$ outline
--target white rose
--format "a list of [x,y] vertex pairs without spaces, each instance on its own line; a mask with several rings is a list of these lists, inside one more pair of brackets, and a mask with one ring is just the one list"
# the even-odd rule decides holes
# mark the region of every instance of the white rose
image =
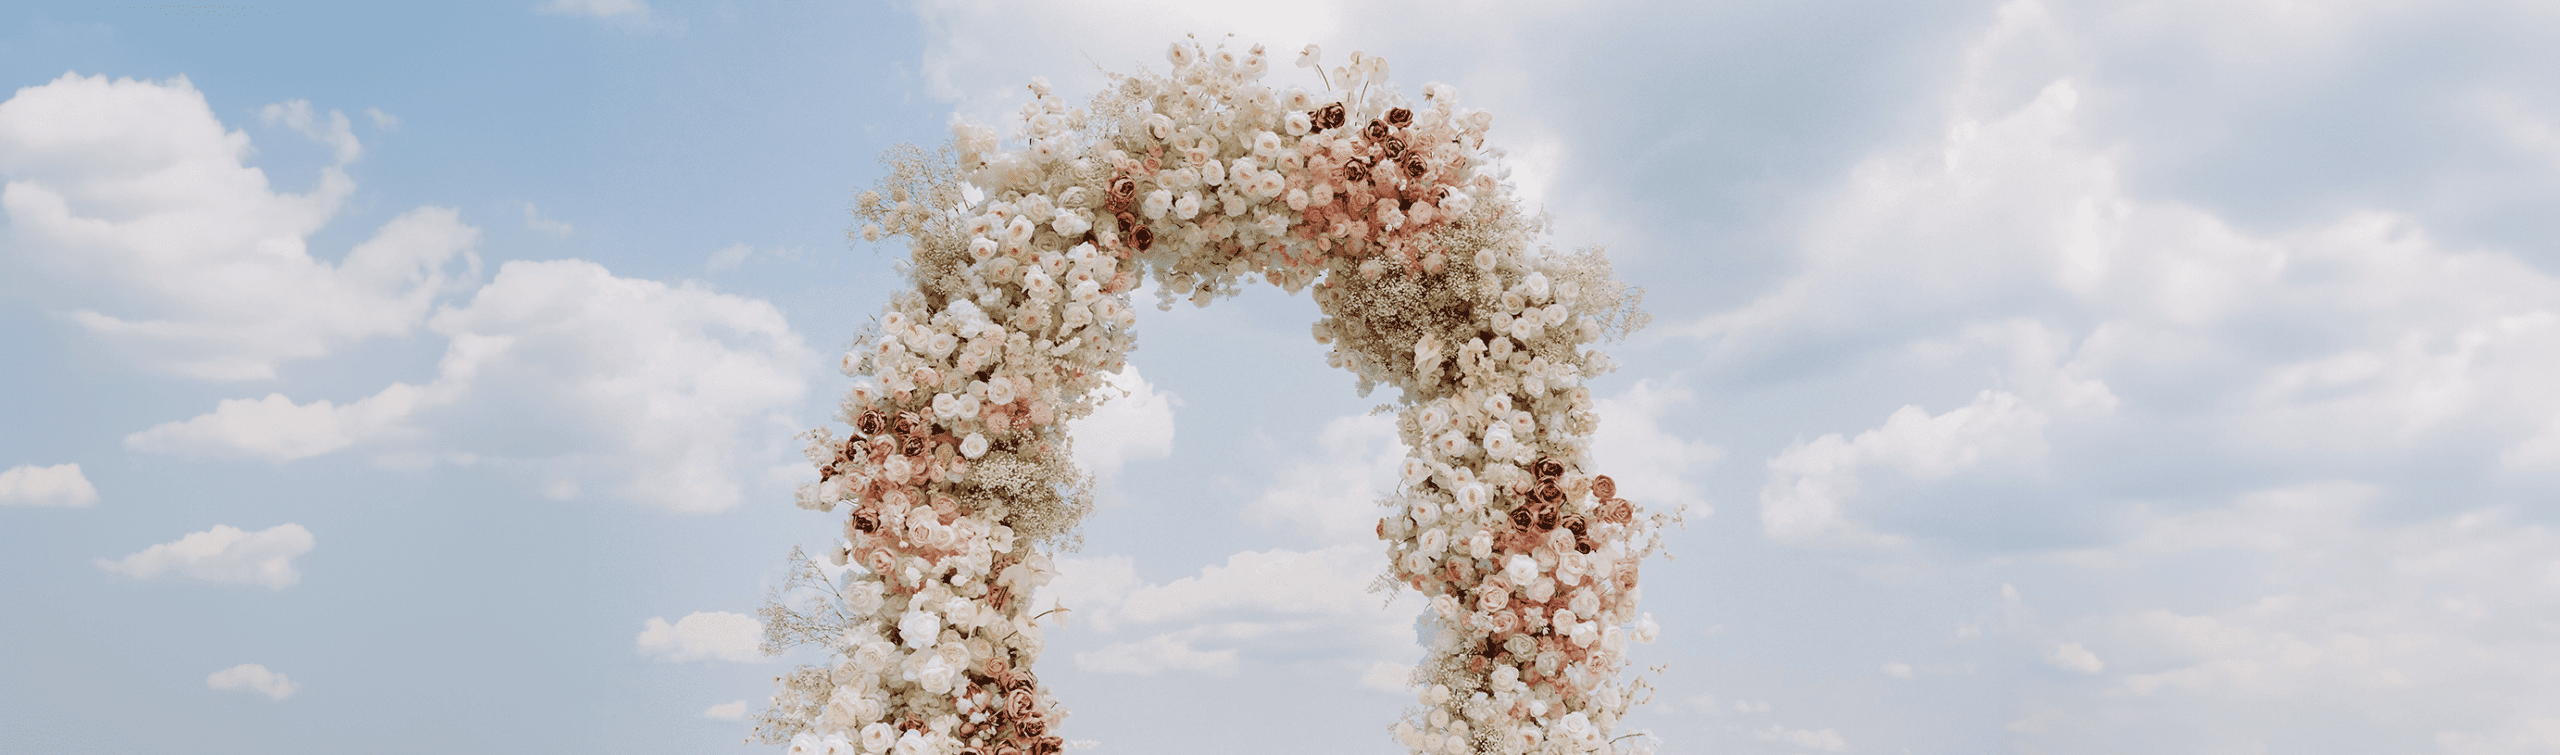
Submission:
[[897,730],[885,723],[874,722],[862,728],[860,745],[864,751],[875,754],[885,753],[895,744],[897,737]]
[[931,655],[918,670],[916,680],[925,691],[938,695],[949,693],[959,672],[939,652]]
[[[911,648],[922,649],[937,643],[942,626],[942,622],[939,616],[925,611],[911,609],[902,617],[899,628],[904,644]],[[1530,568],[1534,569],[1534,561]]]
[[989,443],[981,433],[971,432],[961,443],[959,449],[963,456],[969,459],[977,459],[983,457],[989,447]]
[[1525,554],[1513,554],[1504,566],[1505,574],[1515,586],[1526,586],[1539,575],[1539,566],[1536,560]]
[[786,750],[789,755],[818,755],[824,750],[824,746],[820,738],[810,733],[804,732],[793,736]]
[[857,755],[856,746],[841,734],[830,734],[821,741],[823,755]]
[[1148,219],[1160,219],[1172,209],[1174,198],[1170,191],[1165,189],[1157,189],[1147,194],[1140,206],[1141,211]]

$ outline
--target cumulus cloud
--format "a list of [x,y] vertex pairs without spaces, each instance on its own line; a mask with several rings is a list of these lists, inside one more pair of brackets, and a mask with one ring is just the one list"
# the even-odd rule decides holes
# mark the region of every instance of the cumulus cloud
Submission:
[[662,661],[683,663],[698,660],[718,660],[741,663],[753,663],[767,660],[760,648],[763,632],[762,624],[751,616],[726,612],[698,612],[689,614],[672,624],[656,616],[646,621],[636,643],[638,652]]
[[699,288],[617,277],[593,262],[510,262],[465,305],[443,307],[428,326],[449,340],[436,380],[421,387],[397,382],[376,394],[341,406],[322,399],[300,405],[281,395],[222,402],[211,414],[165,424],[128,436],[128,446],[141,450],[243,455],[282,461],[411,438],[430,450],[547,465],[555,474],[589,478],[620,496],[681,512],[718,512],[737,504],[748,474],[765,468],[764,457],[782,452],[772,439],[788,437],[785,409],[801,397],[813,357],[772,304]]
[[9,218],[9,263],[45,285],[27,289],[32,297],[65,307],[73,320],[152,366],[189,377],[225,381],[271,379],[282,362],[319,357],[350,343],[412,331],[447,284],[446,264],[458,256],[473,260],[477,233],[448,208],[422,208],[400,215],[334,265],[311,257],[306,240],[332,217],[355,186],[343,167],[362,153],[341,112],[321,115],[302,100],[266,107],[262,117],[330,144],[340,161],[322,169],[318,187],[306,195],[273,192],[263,171],[242,163],[252,149],[247,134],[227,130],[186,78],[155,82],[67,74],[45,85],[23,89],[0,107],[0,172],[11,177],[0,201]]
[[98,502],[98,493],[76,463],[47,466],[20,465],[0,473],[0,506],[49,506],[86,507]]
[[1246,507],[1245,519],[1261,524],[1292,523],[1303,527],[1329,543],[1371,543],[1380,512],[1375,502],[1398,485],[1398,466],[1408,450],[1400,441],[1392,415],[1357,415],[1330,420],[1318,437],[1317,458],[1293,460],[1283,467],[1275,484]]
[[1704,500],[1693,475],[1706,470],[1724,455],[1721,449],[1707,443],[1691,440],[1662,428],[1662,418],[1670,409],[1692,403],[1694,395],[1685,387],[1640,380],[1622,393],[1594,401],[1600,425],[1592,440],[1597,472],[1610,475],[1618,484],[1622,496],[1656,508],[1687,507],[1691,515],[1711,515],[1714,508]]
[[288,102],[267,105],[260,110],[260,117],[266,125],[287,127],[313,140],[332,147],[336,162],[341,165],[353,162],[362,155],[361,143],[353,136],[351,120],[341,112],[333,110],[323,116],[316,112],[307,100],[295,100]]
[[214,672],[207,677],[207,683],[210,688],[219,691],[239,691],[265,695],[274,700],[281,701],[290,697],[298,691],[298,685],[283,674],[273,672],[259,664],[244,664]]
[[702,717],[706,719],[735,722],[745,720],[748,704],[743,700],[709,706],[703,711]]
[[[1061,559],[1062,577],[1042,590],[1039,601],[1072,608],[1076,618],[1103,635],[1104,646],[1075,655],[1078,668],[1113,673],[1150,674],[1172,672],[1231,673],[1255,655],[1309,654],[1343,660],[1346,683],[1373,676],[1375,663],[1417,654],[1412,628],[1416,602],[1400,599],[1386,605],[1365,587],[1384,567],[1383,557],[1372,545],[1350,544],[1314,551],[1241,551],[1192,575],[1161,584],[1138,579],[1127,556]],[[1110,639],[1132,633],[1142,635],[1125,641]]]
[[150,452],[245,456],[281,462],[330,453],[361,442],[383,438],[404,431],[403,420],[423,406],[441,402],[433,395],[414,386],[397,383],[381,392],[341,407],[325,399],[298,405],[282,394],[271,394],[259,400],[225,399],[211,413],[186,420],[164,423],[126,437],[127,447]]
[[1172,406],[1176,399],[1169,393],[1160,393],[1147,381],[1133,363],[1106,377],[1108,400],[1087,416],[1068,422],[1075,441],[1072,456],[1078,466],[1104,480],[1113,479],[1127,462],[1166,457],[1171,453],[1174,436]]
[[140,579],[154,579],[166,576],[223,584],[255,584],[279,590],[298,582],[300,575],[291,560],[310,551],[316,542],[309,531],[297,524],[287,523],[254,533],[219,524],[207,531],[191,533],[174,542],[156,545],[113,562],[101,559],[94,562],[102,569]]
[[1837,433],[1794,444],[1768,463],[1772,475],[1760,496],[1762,526],[1771,538],[1794,544],[1819,543],[1886,547],[1903,545],[1908,539],[1898,534],[1872,532],[1847,510],[1859,493],[1861,469],[1872,466],[1889,468],[1923,480],[1939,480],[1982,464],[2034,464],[2043,457],[2045,415],[2008,392],[1985,390],[1969,404],[1934,416],[1919,406],[1906,406],[1889,416],[1884,425],[1847,440]]
[[557,239],[568,237],[575,232],[575,227],[570,223],[545,216],[534,202],[527,201],[520,204],[525,227],[544,235]]

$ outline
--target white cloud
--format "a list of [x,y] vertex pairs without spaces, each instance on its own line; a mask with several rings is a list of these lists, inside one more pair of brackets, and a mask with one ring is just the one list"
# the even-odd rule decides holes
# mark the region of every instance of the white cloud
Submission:
[[2105,664],[2092,652],[2078,642],[2058,644],[2046,657],[2047,662],[2064,670],[2085,674],[2097,674],[2104,670]]
[[725,721],[742,721],[746,716],[748,703],[742,700],[710,706],[703,711],[702,717],[706,719]]
[[322,169],[318,188],[303,196],[274,193],[263,171],[242,164],[252,147],[246,134],[226,130],[187,79],[151,82],[67,74],[45,85],[23,89],[0,107],[0,172],[12,177],[0,199],[9,219],[13,264],[46,283],[31,294],[68,310],[75,322],[129,350],[144,363],[188,377],[228,381],[272,379],[280,362],[318,357],[358,340],[410,332],[447,284],[445,265],[458,255],[473,260],[476,233],[447,208],[421,208],[396,218],[334,265],[312,258],[305,244],[354,190],[343,164],[362,152],[338,112],[322,119],[304,102],[267,107],[268,118],[332,144],[341,162]]
[[214,412],[187,420],[167,422],[127,436],[125,443],[131,449],[153,452],[250,456],[279,462],[316,456],[404,431],[402,421],[423,407],[441,402],[441,398],[414,386],[396,383],[381,392],[341,407],[325,399],[298,406],[282,394],[270,394],[262,399],[227,399],[220,402]]
[[266,695],[274,700],[281,701],[290,697],[298,691],[298,685],[283,674],[273,672],[259,664],[244,664],[214,672],[208,676],[206,682],[210,688],[219,691],[243,691]]
[[643,0],[553,0],[541,8],[546,13],[566,15],[580,15],[601,18],[611,18],[627,16],[644,19],[650,15],[651,7]]
[[85,477],[76,462],[42,467],[23,464],[0,473],[0,506],[51,506],[84,507],[95,504],[99,497],[94,487]]
[[1711,515],[1714,508],[1703,499],[1693,476],[1711,466],[1724,455],[1721,449],[1707,443],[1688,440],[1661,427],[1663,417],[1671,408],[1689,404],[1694,398],[1687,388],[1641,380],[1622,393],[1594,401],[1600,424],[1592,440],[1596,472],[1610,475],[1618,485],[1621,496],[1658,509],[1685,507],[1695,516]]
[[522,217],[527,228],[556,239],[568,237],[575,232],[574,224],[547,217],[542,214],[536,204],[530,201],[521,202]]
[[1893,547],[1907,541],[1900,535],[1872,532],[1848,510],[1859,493],[1861,469],[1879,465],[1922,480],[1939,480],[1981,465],[2032,465],[2041,461],[2046,448],[2043,432],[2048,417],[2009,392],[1985,390],[1964,406],[1933,416],[1917,405],[1905,406],[1888,417],[1884,425],[1849,440],[1835,432],[1808,442],[1797,442],[1768,462],[1770,477],[1760,496],[1762,526],[1770,537],[1787,543]]
[[[247,455],[281,461],[404,440],[476,459],[506,458],[551,468],[543,483],[556,491],[582,489],[562,476],[590,478],[617,495],[678,511],[718,513],[738,503],[749,472],[765,469],[762,457],[781,454],[791,426],[784,412],[801,397],[814,358],[772,304],[700,288],[616,277],[593,262],[509,262],[466,306],[445,306],[428,325],[449,340],[436,380],[420,387],[397,382],[372,396],[340,406],[324,400],[299,405],[284,396],[223,401],[213,413],[129,435],[128,445],[140,450]],[[404,463],[435,458],[395,454]]]
[[[1036,601],[1045,608],[1054,601],[1072,610],[1072,615],[1102,635],[1107,645],[1075,655],[1079,668],[1117,673],[1152,674],[1178,671],[1226,674],[1257,653],[1317,655],[1348,663],[1344,681],[1352,684],[1373,674],[1378,661],[1407,661],[1419,653],[1411,626],[1418,602],[1400,597],[1390,603],[1365,588],[1385,566],[1380,549],[1366,544],[1347,544],[1316,551],[1275,550],[1232,554],[1224,564],[1204,566],[1197,574],[1157,585],[1137,578],[1126,556],[1060,559],[1061,577],[1042,590]],[[1108,640],[1132,629],[1144,631],[1136,640]]]
[[354,162],[363,154],[361,144],[352,134],[351,121],[340,111],[332,110],[324,117],[316,113],[307,100],[294,100],[289,102],[266,105],[260,112],[261,120],[269,126],[283,125],[313,140],[332,147],[335,160],[341,166]]
[[1880,670],[1888,676],[1899,679],[1907,679],[1912,678],[1914,671],[1909,664],[1898,661],[1894,661],[1881,665]]
[[310,551],[316,542],[309,531],[297,524],[287,523],[254,533],[220,524],[205,532],[191,533],[172,543],[158,544],[117,561],[96,560],[98,567],[138,579],[152,579],[169,576],[222,584],[255,584],[279,590],[298,582],[300,575],[291,560]]
[[376,128],[388,131],[397,129],[400,124],[399,118],[394,115],[373,107],[368,107],[363,112]]
[[668,662],[688,662],[698,660],[720,660],[741,663],[755,663],[767,660],[760,648],[763,632],[762,624],[751,616],[726,612],[695,612],[670,625],[664,618],[653,617],[646,621],[636,643],[638,652]]
[[1106,377],[1109,400],[1087,416],[1068,422],[1075,443],[1071,458],[1081,468],[1105,480],[1113,479],[1127,462],[1170,456],[1174,435],[1172,404],[1176,399],[1170,393],[1160,393],[1146,381],[1133,363]]
[[738,242],[715,252],[706,262],[706,271],[718,272],[737,268],[755,252],[754,247]]
[[1397,468],[1407,453],[1391,415],[1358,415],[1331,419],[1318,437],[1319,459],[1294,459],[1282,469],[1275,484],[1246,507],[1245,519],[1260,524],[1288,522],[1303,526],[1329,543],[1375,543],[1374,529],[1381,513],[1375,501],[1397,488]]

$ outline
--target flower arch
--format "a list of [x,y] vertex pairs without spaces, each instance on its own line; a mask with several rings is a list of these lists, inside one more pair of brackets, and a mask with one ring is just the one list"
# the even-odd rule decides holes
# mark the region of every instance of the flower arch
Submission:
[[1426,595],[1422,629],[1429,651],[1411,679],[1420,699],[1393,731],[1415,753],[1612,753],[1617,720],[1643,696],[1644,682],[1621,679],[1628,639],[1650,641],[1655,625],[1637,613],[1639,562],[1657,550],[1669,513],[1646,513],[1593,470],[1589,442],[1597,422],[1586,380],[1613,368],[1590,344],[1640,328],[1645,319],[1598,249],[1561,255],[1536,244],[1545,231],[1500,184],[1499,151],[1485,147],[1491,114],[1459,108],[1452,88],[1432,84],[1417,105],[1388,85],[1386,60],[1359,53],[1327,72],[1312,44],[1298,58],[1320,74],[1326,93],[1265,86],[1266,53],[1175,43],[1169,72],[1120,75],[1085,108],[1072,107],[1035,78],[1015,149],[988,127],[961,120],[942,151],[894,150],[882,186],[857,195],[860,238],[909,237],[911,289],[897,294],[842,365],[857,381],[840,407],[847,438],[823,428],[803,435],[821,480],[798,491],[801,508],[848,511],[828,568],[795,551],[791,580],[765,609],[768,653],[817,644],[830,663],[793,670],[756,726],[759,737],[799,752],[971,755],[1056,755],[1064,710],[1031,670],[1044,644],[1030,595],[1056,575],[1049,553],[1074,546],[1076,525],[1091,508],[1090,480],[1069,461],[1066,421],[1090,412],[1133,345],[1131,291],[1151,272],[1163,308],[1182,298],[1202,306],[1255,280],[1311,294],[1322,313],[1312,335],[1333,347],[1327,361],[1356,373],[1363,394],[1382,384],[1401,390],[1397,425],[1410,454],[1377,528],[1392,563],[1379,585]]

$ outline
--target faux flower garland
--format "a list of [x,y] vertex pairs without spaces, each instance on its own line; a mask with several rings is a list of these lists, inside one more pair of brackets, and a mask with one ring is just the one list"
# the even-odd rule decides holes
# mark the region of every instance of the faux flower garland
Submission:
[[1640,328],[1645,319],[1598,249],[1563,255],[1536,245],[1544,230],[1500,184],[1499,152],[1484,145],[1491,114],[1459,108],[1452,88],[1432,84],[1417,105],[1387,86],[1387,61],[1358,53],[1328,72],[1312,44],[1297,59],[1320,74],[1325,93],[1264,86],[1265,49],[1173,44],[1168,73],[1121,75],[1086,108],[1072,107],[1035,78],[1015,148],[989,127],[962,121],[944,150],[893,152],[883,185],[856,197],[860,238],[909,237],[911,290],[898,294],[842,365],[857,381],[840,408],[848,437],[823,428],[804,435],[821,480],[799,490],[800,507],[847,514],[829,568],[795,552],[792,579],[765,610],[768,653],[814,643],[831,658],[787,675],[757,734],[796,753],[931,755],[1056,755],[1064,709],[1032,672],[1044,643],[1031,595],[1056,574],[1047,552],[1074,545],[1074,527],[1091,507],[1090,481],[1070,463],[1066,422],[1096,407],[1133,344],[1130,292],[1151,273],[1163,308],[1182,298],[1202,306],[1255,280],[1311,294],[1323,313],[1312,334],[1369,389],[1399,388],[1398,427],[1411,454],[1377,528],[1392,563],[1380,584],[1422,592],[1427,656],[1411,678],[1420,699],[1393,731],[1415,753],[1609,753],[1617,720],[1642,696],[1643,682],[1621,680],[1627,640],[1650,641],[1656,625],[1637,613],[1639,566],[1671,518],[1618,497],[1612,478],[1590,472],[1595,413],[1585,380],[1612,368],[1592,343]]

